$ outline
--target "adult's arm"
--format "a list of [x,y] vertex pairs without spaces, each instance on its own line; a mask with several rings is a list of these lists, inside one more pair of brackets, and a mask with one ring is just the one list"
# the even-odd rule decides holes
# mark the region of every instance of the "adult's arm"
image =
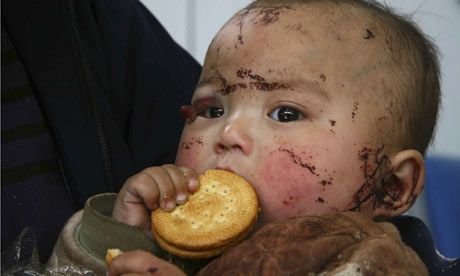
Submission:
[[32,2],[25,0],[4,0],[2,4],[2,21],[8,29],[18,51],[48,122],[59,154],[68,187],[78,208],[82,207],[87,198],[98,193],[118,191],[128,177],[149,166],[173,162],[184,121],[179,115],[179,106],[189,103],[201,70],[201,66],[172,39],[161,25],[138,0],[55,0]]
[[200,276],[211,275],[281,275],[285,274],[294,275],[326,274],[331,275],[429,275],[427,269],[414,251],[403,243],[396,228],[391,223],[385,222],[377,223],[366,217],[356,212],[347,212],[328,215],[299,217],[277,222],[267,225],[258,231],[249,239],[228,251],[211,263],[199,273]]

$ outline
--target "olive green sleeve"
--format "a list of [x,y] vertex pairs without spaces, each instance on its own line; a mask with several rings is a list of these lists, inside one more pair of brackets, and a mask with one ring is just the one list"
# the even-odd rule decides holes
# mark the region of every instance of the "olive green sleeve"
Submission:
[[112,219],[111,215],[117,194],[102,194],[91,197],[86,203],[84,209],[76,213],[69,219],[60,235],[49,262],[50,269],[57,269],[64,266],[71,266],[81,271],[91,270],[98,275],[105,275],[106,271],[105,256],[108,248],[117,248],[123,251],[142,250],[150,252],[160,257],[164,254],[155,241],[151,240],[140,228],[121,223]]

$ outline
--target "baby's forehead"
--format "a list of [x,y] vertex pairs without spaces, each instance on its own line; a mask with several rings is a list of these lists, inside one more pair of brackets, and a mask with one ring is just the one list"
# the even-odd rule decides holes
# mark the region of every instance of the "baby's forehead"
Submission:
[[388,49],[390,45],[386,42],[386,34],[371,17],[370,11],[365,11],[361,8],[345,7],[341,4],[330,3],[326,1],[307,4],[252,6],[237,13],[219,32],[209,47],[203,70],[204,74],[210,73],[210,68],[218,69],[220,73],[226,77],[232,76],[237,79],[236,71],[241,69],[250,70],[255,74],[265,77],[275,76],[281,78],[300,79],[323,85],[330,85],[333,81],[337,84],[349,86],[355,84],[361,90],[371,91],[380,89],[372,84],[381,82],[382,75],[387,77],[387,83],[393,81],[395,63]]
[[256,5],[242,10],[224,25],[211,44],[211,49],[214,45],[217,51],[224,49],[231,50],[244,49],[246,58],[252,58],[263,55],[270,60],[270,54],[289,54],[293,51],[298,54],[301,48],[306,58],[321,58],[321,54],[328,55],[325,51],[310,52],[312,46],[326,50],[330,50],[355,55],[359,53],[361,56],[367,52],[359,50],[363,47],[367,48],[372,47],[372,52],[386,47],[385,43],[384,34],[370,16],[362,16],[367,13],[361,9],[347,7],[330,3],[312,3],[310,4],[268,5]]
[[240,43],[244,43],[241,38],[243,29],[256,29],[260,31],[264,29],[269,29],[272,31],[282,30],[284,31],[291,30],[295,32],[287,32],[286,35],[306,36],[311,35],[312,31],[320,29],[324,32],[323,36],[329,33],[342,32],[354,27],[361,26],[369,23],[374,15],[372,11],[360,7],[356,7],[343,3],[336,3],[332,1],[314,1],[314,2],[301,4],[297,3],[281,4],[277,5],[273,4],[260,4],[252,5],[238,12],[225,26],[232,26],[238,29],[237,37]]
[[[321,14],[326,12],[317,9],[312,11],[306,6],[259,7],[242,11],[233,17],[219,32],[211,44],[208,52],[214,60],[219,58],[224,64],[235,59],[243,63],[252,63],[256,65],[271,63],[286,67],[288,63],[301,66],[301,63],[316,63],[333,59],[340,58],[337,62],[345,60],[356,68],[367,67],[370,62],[382,59],[383,37],[376,37],[377,32],[376,27],[367,22],[353,22],[331,13]],[[364,72],[369,68],[363,68]],[[336,21],[331,19],[337,17]]]

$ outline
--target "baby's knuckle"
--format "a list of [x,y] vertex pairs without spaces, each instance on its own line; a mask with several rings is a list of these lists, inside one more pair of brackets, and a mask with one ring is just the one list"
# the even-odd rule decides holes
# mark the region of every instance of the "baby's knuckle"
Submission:
[[162,166],[163,168],[168,169],[174,169],[177,167],[173,164],[166,164]]
[[152,180],[149,174],[148,174],[144,172],[141,172],[137,174],[132,178],[132,183],[147,184],[151,182]]
[[162,167],[158,167],[157,166],[153,167],[150,167],[143,170],[143,172],[144,172],[151,175],[156,175],[160,174],[164,172],[164,169]]

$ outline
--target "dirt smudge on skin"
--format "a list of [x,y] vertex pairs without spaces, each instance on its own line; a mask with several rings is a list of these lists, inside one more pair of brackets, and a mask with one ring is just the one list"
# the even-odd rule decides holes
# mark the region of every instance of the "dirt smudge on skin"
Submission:
[[264,9],[260,11],[260,15],[262,16],[259,20],[259,22],[265,25],[271,24],[279,20],[280,10],[279,12],[280,7],[275,7],[277,8],[268,9]]
[[364,33],[363,38],[367,40],[375,38],[375,37],[374,33],[370,30],[366,28],[365,31],[365,35]]
[[216,78],[221,82],[222,88],[216,91],[214,91],[222,95],[227,95],[239,89],[245,89],[249,86],[248,85],[244,83],[240,83],[230,84],[228,82],[222,75],[218,70],[214,70],[213,69],[215,78]]
[[155,274],[159,269],[156,267],[152,267],[148,269],[147,272],[151,274]]
[[325,203],[324,199],[320,197],[318,197],[316,201],[319,203]]
[[300,33],[304,35],[306,35],[309,33],[305,30],[304,30],[301,24],[297,23],[298,24],[290,24],[286,25],[286,28],[289,29],[293,30]]
[[329,118],[329,122],[332,128],[328,130],[333,134],[337,134],[336,133],[333,129],[333,128],[336,124],[336,120],[330,119]]
[[326,76],[324,74],[320,74],[320,78],[324,83],[326,80]]
[[282,90],[286,90],[290,89],[290,86],[286,84],[275,82],[250,82],[249,85],[250,88],[255,89],[261,91],[267,91]]
[[356,122],[354,121],[357,111],[358,111],[359,101],[354,101],[352,113],[351,112],[352,116],[352,122]]
[[327,178],[323,178],[320,182],[319,180],[319,184],[323,186],[321,190],[324,191],[325,191],[327,185],[328,186],[333,185],[333,182],[335,174],[335,170],[334,170],[330,173],[326,170],[324,170],[324,173],[327,174]]
[[318,176],[315,171],[316,170],[315,166],[309,163],[304,161],[301,157],[294,153],[292,149],[289,149],[281,147],[279,149],[280,152],[284,152],[288,154],[292,162],[306,169],[311,173],[314,175]]
[[247,82],[229,83],[218,70],[213,69],[214,73],[214,77],[220,81],[222,88],[214,91],[222,95],[227,95],[240,89],[246,89],[248,88],[261,91],[289,90],[292,90],[288,84],[276,82],[267,82],[264,77],[263,77],[258,74],[253,73],[252,70],[241,68],[236,71],[237,77],[246,80],[250,80]]
[[258,24],[266,26],[274,23],[279,21],[281,12],[284,10],[295,10],[291,7],[286,5],[273,6],[255,5],[242,10],[235,18],[236,22],[239,29],[239,33],[237,35],[237,42],[234,47],[237,48],[238,43],[240,45],[244,44],[243,29],[246,22],[246,17],[250,14],[256,15],[249,21],[253,25],[258,25]]
[[203,144],[202,137],[193,137],[190,139],[188,139],[182,142],[181,144],[181,148],[185,150],[190,150],[193,146],[197,145],[202,146]]
[[295,208],[296,202],[299,198],[300,197],[289,196],[289,197],[282,201],[283,205],[290,206],[288,205],[292,205],[292,208]]
[[332,184],[332,180],[334,179],[330,178],[329,180],[322,180],[320,181],[321,185],[326,186],[327,185],[331,185]]
[[252,80],[258,81],[261,82],[265,82],[265,79],[262,77],[256,74],[252,73],[252,70],[241,68],[237,70],[237,76],[240,78],[245,79],[249,78]]
[[[355,194],[353,198],[353,203],[354,207],[350,208],[351,211],[357,211],[361,210],[361,205],[366,202],[371,201],[374,210],[382,206],[386,209],[396,209],[393,205],[394,202],[400,200],[403,192],[403,186],[395,175],[390,167],[391,163],[387,156],[383,151],[384,146],[383,144],[376,149],[364,147],[358,152],[358,157],[362,164],[361,168],[364,176],[364,182]],[[412,190],[409,197],[405,203],[411,204],[415,201],[416,197],[414,190]]]

